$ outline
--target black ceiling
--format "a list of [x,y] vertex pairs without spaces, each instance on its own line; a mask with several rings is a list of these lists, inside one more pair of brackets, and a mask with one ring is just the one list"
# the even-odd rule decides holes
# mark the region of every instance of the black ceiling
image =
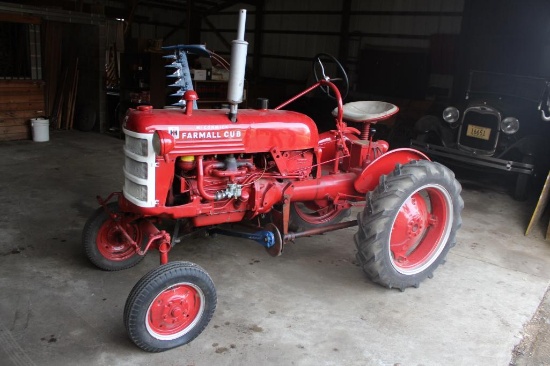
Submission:
[[241,3],[252,5],[256,5],[260,0],[243,0],[239,1],[231,0],[2,0],[3,3],[12,3],[24,6],[26,5],[45,8],[86,13],[96,13],[100,12],[108,18],[128,18],[137,12],[141,13],[143,9],[151,9],[153,8],[174,11],[200,13],[204,16],[220,12],[233,5]]

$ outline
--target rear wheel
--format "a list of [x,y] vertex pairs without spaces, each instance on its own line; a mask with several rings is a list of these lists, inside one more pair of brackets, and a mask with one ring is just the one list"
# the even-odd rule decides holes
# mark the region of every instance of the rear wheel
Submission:
[[[118,221],[113,220],[104,208],[100,206],[92,215],[86,223],[83,232],[82,240],[86,255],[92,263],[101,269],[109,271],[123,270],[134,266],[144,258],[136,252],[135,248],[120,230]],[[128,234],[134,241],[143,245],[146,241],[136,221],[123,224],[121,223]],[[119,208],[117,202],[110,202],[106,207],[109,212],[120,214]]]
[[398,165],[392,173],[381,177],[379,186],[373,191],[367,194],[367,204],[363,212],[358,215],[358,231],[354,238],[358,250],[357,258],[367,276],[373,281],[386,287],[404,289],[411,286],[418,287],[421,281],[433,275],[433,271],[443,262],[450,248],[455,245],[456,231],[461,227],[461,212],[463,208],[463,201],[460,195],[461,188],[452,171],[440,164],[428,161],[414,161],[402,166]]
[[338,223],[350,215],[350,209],[344,209],[326,200],[315,200],[317,201],[299,202],[292,202],[290,208],[290,221],[289,225],[290,229],[297,232],[315,228],[322,227]]
[[198,336],[206,327],[211,319],[215,310],[217,301],[216,291],[212,280],[205,270],[192,262],[172,262],[161,266],[151,271],[138,281],[130,293],[124,309],[124,323],[130,339],[140,348],[149,352],[159,352],[171,349],[188,343]]

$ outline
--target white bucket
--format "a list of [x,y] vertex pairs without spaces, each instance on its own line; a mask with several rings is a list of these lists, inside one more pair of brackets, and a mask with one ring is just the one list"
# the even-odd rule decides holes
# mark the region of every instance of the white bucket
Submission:
[[42,142],[49,141],[49,120],[42,118],[32,118],[31,122],[33,141],[38,142]]

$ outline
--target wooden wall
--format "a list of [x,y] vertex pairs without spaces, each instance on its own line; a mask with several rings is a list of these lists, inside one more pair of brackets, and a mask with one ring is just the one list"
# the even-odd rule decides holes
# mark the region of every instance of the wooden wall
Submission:
[[31,135],[30,118],[44,117],[44,84],[42,81],[8,80],[0,80],[0,141],[30,139]]

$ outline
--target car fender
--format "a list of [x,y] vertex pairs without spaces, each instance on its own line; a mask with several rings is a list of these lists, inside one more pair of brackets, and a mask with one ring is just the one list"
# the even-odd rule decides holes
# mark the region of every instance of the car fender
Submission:
[[453,129],[455,129],[459,126],[458,122],[452,125],[448,124],[439,118],[433,115],[426,115],[417,120],[414,128],[417,133],[416,140],[425,143],[429,142],[438,144],[442,146],[449,146],[455,139]]
[[511,146],[514,148],[516,148],[524,155],[537,155],[544,145],[545,141],[544,137],[532,135],[527,135],[529,136],[525,136]]
[[390,151],[379,157],[366,167],[355,181],[354,184],[354,188],[361,193],[365,193],[374,189],[379,183],[380,176],[389,174],[394,170],[397,164],[406,164],[414,160],[430,160],[426,155],[416,150],[408,148],[401,148]]
[[437,132],[438,132],[440,123],[439,118],[433,115],[425,115],[416,121],[414,128],[419,133],[429,133],[430,131]]

